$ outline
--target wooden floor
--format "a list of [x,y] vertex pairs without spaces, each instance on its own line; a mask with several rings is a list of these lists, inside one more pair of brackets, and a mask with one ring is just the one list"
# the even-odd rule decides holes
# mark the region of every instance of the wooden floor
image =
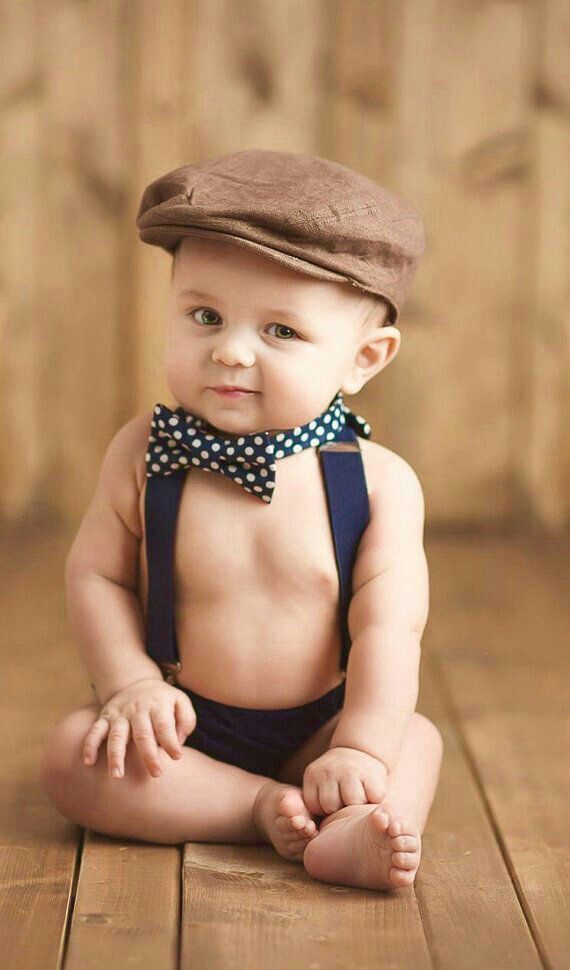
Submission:
[[426,539],[431,581],[431,614],[423,640],[422,685],[418,709],[438,723],[446,747],[440,785],[424,834],[422,862],[414,887],[386,893],[323,884],[309,877],[300,864],[286,862],[268,846],[245,847],[198,843],[168,846],[108,838],[71,824],[57,812],[39,786],[36,765],[46,729],[66,712],[92,700],[89,684],[67,627],[63,588],[63,559],[72,537],[29,528],[26,533],[3,542],[1,591],[3,648],[0,740],[2,760],[0,962],[4,968],[87,970],[104,967],[171,968],[309,968],[490,970],[570,967],[569,758],[570,745],[568,692],[569,568],[564,548],[535,539],[484,536]]

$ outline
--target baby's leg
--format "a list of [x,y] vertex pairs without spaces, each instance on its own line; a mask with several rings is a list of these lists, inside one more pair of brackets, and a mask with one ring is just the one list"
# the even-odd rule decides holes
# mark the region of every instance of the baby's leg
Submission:
[[[82,758],[83,740],[101,708],[93,704],[69,714],[53,728],[45,744],[41,767],[41,783],[51,800],[64,816],[82,826],[112,836],[169,844],[197,841],[255,844],[267,841],[255,822],[253,809],[258,792],[269,783],[267,776],[254,774],[233,765],[218,761],[190,747],[184,747],[180,759],[174,761],[160,745],[157,752],[164,772],[156,778],[150,776],[131,737],[126,748],[124,777],[116,779],[109,776],[105,741],[100,747],[95,765],[84,765]],[[276,796],[297,791],[289,785],[271,781]]]
[[356,805],[345,807],[325,817],[315,838],[309,842],[302,857],[306,871],[319,880],[372,889],[389,889],[409,886],[414,880],[420,861],[421,837],[437,787],[442,759],[443,745],[440,733],[431,720],[415,712],[402,745],[399,760],[389,775],[386,795],[379,805]]

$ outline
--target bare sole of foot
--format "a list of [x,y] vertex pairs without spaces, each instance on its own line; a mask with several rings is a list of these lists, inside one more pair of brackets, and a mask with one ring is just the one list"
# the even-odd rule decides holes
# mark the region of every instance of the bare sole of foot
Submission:
[[419,865],[421,852],[421,835],[416,825],[400,818],[392,818],[382,806],[350,806],[350,813],[342,817],[325,819],[316,837],[307,844],[303,857],[304,867],[309,874],[318,880],[343,885],[380,890],[398,889],[412,885]]
[[258,793],[253,810],[255,823],[262,837],[265,835],[280,855],[291,861],[302,861],[305,849],[311,839],[315,838],[318,832],[314,817],[308,809],[304,801],[301,788],[270,780]]

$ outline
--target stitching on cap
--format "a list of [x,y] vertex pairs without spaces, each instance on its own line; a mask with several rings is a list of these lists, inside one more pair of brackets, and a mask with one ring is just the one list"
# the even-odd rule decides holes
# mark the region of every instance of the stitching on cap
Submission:
[[295,224],[303,221],[317,225],[330,221],[331,217],[348,216],[362,211],[378,212],[379,208],[377,204],[373,202],[369,202],[363,205],[353,205],[349,207],[350,203],[346,202],[343,209],[343,202],[340,203],[328,204],[326,207],[320,206],[315,209],[308,212],[304,212],[300,218],[288,218],[288,223]]

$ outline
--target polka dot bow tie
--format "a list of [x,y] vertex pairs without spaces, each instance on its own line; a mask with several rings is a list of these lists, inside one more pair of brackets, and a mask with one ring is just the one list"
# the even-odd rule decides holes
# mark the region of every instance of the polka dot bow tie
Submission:
[[272,435],[266,431],[234,438],[226,437],[206,421],[179,407],[174,411],[162,404],[155,405],[146,457],[147,476],[169,475],[192,465],[230,477],[245,489],[269,504],[275,487],[275,460],[311,447],[318,446],[337,437],[347,423],[362,437],[370,438],[371,428],[364,418],[352,412],[343,402],[343,393],[339,391],[326,410],[318,417],[303,425]]

